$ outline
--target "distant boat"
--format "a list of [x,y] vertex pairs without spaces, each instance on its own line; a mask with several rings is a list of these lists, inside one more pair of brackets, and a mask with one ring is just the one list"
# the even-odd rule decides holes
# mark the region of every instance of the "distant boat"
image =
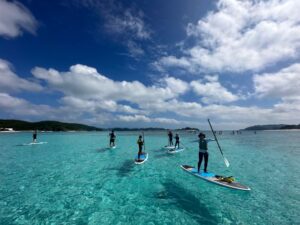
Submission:
[[17,132],[12,128],[0,128],[0,132]]
[[197,133],[197,130],[187,130],[188,133]]

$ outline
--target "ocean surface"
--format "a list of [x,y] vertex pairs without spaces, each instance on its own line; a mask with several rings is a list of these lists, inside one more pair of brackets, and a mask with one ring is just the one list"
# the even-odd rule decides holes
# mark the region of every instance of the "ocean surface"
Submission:
[[[195,134],[181,133],[181,140],[187,150],[176,154],[169,154],[160,147],[167,144],[167,134],[163,132],[145,132],[146,150],[149,154],[148,162],[136,166],[133,161],[137,152],[137,139],[139,132],[117,132],[117,149],[108,149],[108,132],[72,132],[38,133],[38,141],[49,142],[45,145],[22,146],[23,143],[30,143],[32,134],[27,132],[11,133],[0,133],[0,224],[100,224],[167,224],[171,225],[178,224],[188,225],[197,224],[266,224],[295,225],[300,224],[300,131],[263,131],[258,133],[247,132],[237,135],[224,133],[218,137],[226,157],[232,165],[227,169],[215,142],[208,143],[210,155],[208,170],[217,174],[228,176],[232,175],[241,183],[252,188],[250,192],[234,190],[219,186],[197,178],[180,169],[180,164],[197,165],[198,154]],[[207,136],[212,138],[212,134],[207,131]]]

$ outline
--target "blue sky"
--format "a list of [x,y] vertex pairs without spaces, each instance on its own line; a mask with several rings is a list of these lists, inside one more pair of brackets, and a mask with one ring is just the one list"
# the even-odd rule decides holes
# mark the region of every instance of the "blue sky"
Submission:
[[232,0],[147,1],[79,0],[43,1],[32,0],[14,1],[0,0],[0,117],[34,121],[43,120],[58,120],[68,122],[79,122],[102,127],[174,127],[195,126],[203,129],[207,128],[206,120],[209,116],[219,129],[237,129],[256,124],[284,123],[299,124],[300,102],[300,69],[299,58],[300,36],[300,16],[297,10],[300,6],[299,1],[293,0],[246,1]]

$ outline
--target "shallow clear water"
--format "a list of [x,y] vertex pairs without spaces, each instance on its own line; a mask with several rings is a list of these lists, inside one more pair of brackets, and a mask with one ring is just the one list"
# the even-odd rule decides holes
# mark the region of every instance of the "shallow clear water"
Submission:
[[300,166],[300,132],[282,132],[271,131],[254,133],[248,132],[238,135],[224,134],[218,138],[231,165],[230,169],[226,168],[215,143],[209,143],[210,158],[208,171],[223,175],[233,175],[240,182],[251,187],[251,192],[237,191],[215,185],[196,178],[181,170],[179,164],[196,165],[198,156],[196,139],[192,134],[181,135],[181,140],[188,149],[177,154],[168,154],[160,148],[166,144],[166,134],[158,132],[154,133],[146,133],[146,149],[149,154],[148,161],[142,165],[135,165],[133,161],[137,151],[137,132],[117,132],[118,149],[108,150],[104,148],[108,145],[108,133],[96,132],[54,133],[41,133],[38,137],[39,141],[46,141],[48,144],[31,146],[17,146],[31,141],[31,133],[22,133],[0,134],[0,224],[173,224],[300,224],[300,180],[299,176]]

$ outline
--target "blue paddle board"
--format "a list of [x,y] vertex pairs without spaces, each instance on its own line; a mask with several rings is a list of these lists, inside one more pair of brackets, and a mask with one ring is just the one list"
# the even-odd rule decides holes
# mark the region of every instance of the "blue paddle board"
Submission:
[[197,177],[207,181],[215,184],[233,189],[246,191],[250,191],[251,190],[250,188],[235,181],[229,182],[223,180],[220,178],[224,176],[218,176],[213,173],[209,172],[209,173],[202,172],[198,173],[197,169],[195,167],[187,165],[181,165],[181,168],[185,171]]
[[138,160],[138,154],[135,158],[135,164],[143,164],[146,160],[147,162],[148,157],[148,153],[144,153],[140,155],[140,160]]

